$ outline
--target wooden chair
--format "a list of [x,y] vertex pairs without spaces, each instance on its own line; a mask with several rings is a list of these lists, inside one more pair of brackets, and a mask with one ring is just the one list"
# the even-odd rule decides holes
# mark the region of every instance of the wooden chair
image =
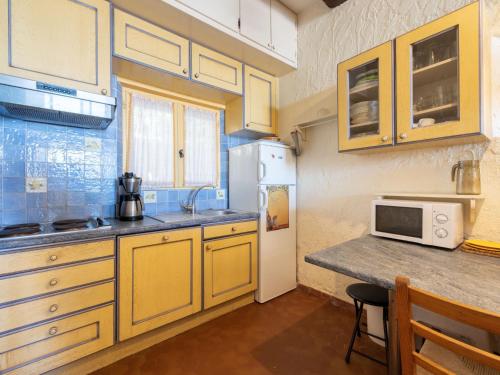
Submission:
[[[500,334],[500,314],[484,310],[452,301],[410,286],[409,279],[398,275],[396,279],[396,300],[400,346],[403,375],[428,374],[450,375],[455,374],[487,374],[500,372],[500,356],[477,348],[439,332],[417,321],[412,318],[412,305],[417,305],[425,309],[468,325],[476,327],[495,334]],[[418,354],[415,349],[415,334],[427,340]],[[475,372],[470,368],[474,366]]]

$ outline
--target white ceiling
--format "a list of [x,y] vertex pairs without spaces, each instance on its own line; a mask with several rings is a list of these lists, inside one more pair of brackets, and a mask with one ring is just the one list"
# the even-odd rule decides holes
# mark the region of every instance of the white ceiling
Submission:
[[310,6],[319,2],[324,2],[321,0],[280,0],[282,3],[292,10],[297,14],[301,13],[304,10],[309,6]]

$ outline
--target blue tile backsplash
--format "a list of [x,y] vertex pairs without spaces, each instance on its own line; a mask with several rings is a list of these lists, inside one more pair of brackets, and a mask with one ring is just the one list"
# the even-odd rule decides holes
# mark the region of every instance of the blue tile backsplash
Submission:
[[[120,106],[118,102],[116,118],[106,130],[92,130],[52,125],[16,120],[0,116],[0,176],[1,180],[0,197],[1,225],[31,222],[50,222],[60,218],[91,216],[113,217],[115,213],[116,189],[116,178],[121,175],[122,145]],[[236,136],[225,136],[224,131],[224,116],[221,116],[221,188],[225,190],[225,199],[216,200],[216,190],[206,190],[199,194],[197,204],[199,209],[227,207],[228,173],[228,148],[253,141],[249,138]],[[146,214],[153,215],[158,213],[180,210],[179,201],[186,199],[190,191],[183,189],[157,190],[153,202],[145,204]],[[114,94],[120,99],[119,88],[114,80]]]

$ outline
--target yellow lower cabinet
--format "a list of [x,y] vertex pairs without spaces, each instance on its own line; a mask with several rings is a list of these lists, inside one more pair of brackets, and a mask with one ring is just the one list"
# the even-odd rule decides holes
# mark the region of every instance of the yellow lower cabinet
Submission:
[[256,290],[257,286],[257,233],[245,235],[230,237],[204,243],[204,307],[208,308],[230,300],[250,292]]
[[35,326],[31,328],[19,331],[0,337],[0,374],[39,374],[61,366],[112,345],[114,341],[114,312],[113,303],[106,306],[51,322]]
[[201,229],[197,228],[123,237],[119,238],[119,340],[121,341],[201,311]]

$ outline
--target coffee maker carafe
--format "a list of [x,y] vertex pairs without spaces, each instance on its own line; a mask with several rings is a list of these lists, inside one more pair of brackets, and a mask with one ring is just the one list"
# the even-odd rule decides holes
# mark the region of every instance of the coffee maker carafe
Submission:
[[127,221],[143,220],[143,215],[144,205],[140,190],[142,181],[141,177],[137,177],[133,172],[125,172],[119,179],[119,194],[118,215],[120,220]]

